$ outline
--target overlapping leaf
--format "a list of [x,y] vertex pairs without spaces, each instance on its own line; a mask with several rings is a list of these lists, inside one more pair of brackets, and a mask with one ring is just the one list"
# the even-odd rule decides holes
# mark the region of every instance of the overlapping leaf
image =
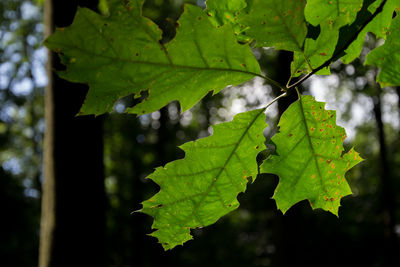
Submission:
[[[294,53],[294,57],[291,66],[292,78],[301,75],[301,74],[310,72],[321,65],[333,55],[339,35],[339,30],[334,25],[327,23],[322,23],[320,26],[321,32],[317,39],[308,38],[306,39],[303,51]],[[326,75],[330,74],[329,68],[325,68],[316,73],[322,75]]]
[[265,140],[262,133],[265,126],[264,109],[242,113],[234,117],[233,121],[213,126],[214,132],[212,136],[184,144],[181,148],[185,151],[186,155],[184,159],[178,160],[158,168],[148,177],[160,185],[160,192],[147,201],[143,202],[143,207],[141,211],[154,217],[153,229],[158,229],[150,235],[157,237],[165,249],[170,249],[191,239],[190,229],[209,225],[217,221],[220,217],[237,208],[239,204],[236,198],[239,193],[244,191],[249,177],[255,178],[257,174],[256,156],[261,149]]
[[[383,8],[382,12],[377,15],[364,29],[358,36],[356,40],[346,49],[346,55],[341,58],[344,63],[350,63],[360,55],[362,49],[366,34],[369,32],[374,33],[376,37],[385,39],[389,28],[391,24],[392,20],[393,11],[400,8],[400,1],[396,0],[387,0]],[[368,8],[371,15],[379,7],[383,0],[373,2]]]
[[380,68],[380,72],[377,77],[377,81],[383,86],[400,86],[400,52],[400,17],[398,14],[393,21],[391,26],[389,32],[386,42],[381,46],[375,49],[368,54],[365,64],[372,65],[376,66]]
[[[292,76],[298,76],[305,72],[309,72],[321,65],[333,55],[339,38],[339,31],[342,26],[352,23],[356,18],[357,12],[361,10],[363,4],[363,0],[334,0],[330,1],[322,0],[311,0],[306,2],[305,15],[306,20],[314,26],[320,26],[320,33],[316,39],[308,38],[306,39],[303,51],[295,53],[292,65]],[[329,68],[326,68],[317,73],[320,74],[330,74]]]
[[229,24],[233,27],[236,37],[238,41],[244,43],[248,43],[253,39],[243,34],[243,32],[247,29],[245,25],[241,25],[238,21],[237,17],[240,13],[247,5],[246,0],[207,0],[206,3],[207,7],[206,11],[208,15],[211,22],[217,27],[219,27],[225,24]]
[[46,41],[46,45],[59,53],[67,69],[59,74],[64,78],[76,82],[89,83],[90,89],[81,112],[85,114],[99,114],[111,110],[115,101],[124,96],[131,94],[139,95],[142,90],[149,90],[149,98],[133,108],[129,112],[140,114],[152,112],[175,100],[179,100],[182,110],[189,109],[211,90],[216,93],[228,85],[235,85],[248,80],[260,73],[259,67],[249,47],[237,44],[231,25],[226,25],[217,29],[210,22],[207,15],[198,7],[187,5],[179,21],[176,38],[165,46],[160,43],[161,32],[153,22],[141,15],[142,0],[122,1],[112,0],[110,10],[110,15],[106,17],[84,8],[79,9],[72,25],[64,29],[60,29]]
[[340,204],[340,199],[345,196],[351,194],[351,190],[344,176],[347,171],[363,159],[352,149],[344,155],[342,143],[346,136],[343,128],[336,125],[336,116],[335,111],[324,110],[324,103],[315,101],[311,96],[301,96],[301,98],[290,106],[282,116],[279,123],[280,131],[271,139],[276,145],[276,154],[269,157],[261,166],[261,172],[277,174],[280,180],[273,197],[276,201],[278,208],[284,213],[292,206],[302,200],[308,199],[313,209],[321,208],[337,215]]
[[290,51],[300,51],[307,33],[307,28],[303,13],[304,11],[305,1],[299,0],[288,1],[272,0],[250,0],[245,12],[242,11],[238,18],[239,23],[247,26],[246,35],[256,39],[256,46],[261,47],[267,46]]

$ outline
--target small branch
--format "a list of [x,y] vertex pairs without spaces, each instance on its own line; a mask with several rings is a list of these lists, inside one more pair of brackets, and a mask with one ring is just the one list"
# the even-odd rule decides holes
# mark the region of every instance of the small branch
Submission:
[[313,69],[313,71],[307,74],[301,78],[293,84],[287,87],[287,89],[289,89],[295,87],[296,87],[306,80],[311,76],[316,73],[314,71]]
[[279,88],[283,91],[286,92],[287,90],[287,88],[271,78],[270,78],[267,76],[260,74],[256,74],[256,76],[257,76],[264,79],[265,80],[269,82],[273,85]]
[[331,58],[330,58],[321,65],[315,69],[314,68],[311,72],[304,76],[293,84],[288,86],[287,85],[287,89],[298,86],[306,80],[311,76],[319,71],[324,68],[327,67],[343,52],[356,40],[358,36],[365,28],[378,14],[382,12],[383,8],[387,1],[388,0],[383,0],[379,7],[376,10],[361,26],[353,36],[346,42],[344,46],[333,54]]
[[274,99],[269,103],[266,105],[264,109],[266,109],[270,106],[275,102],[281,98],[285,97],[287,96],[287,92],[285,92],[283,93]]

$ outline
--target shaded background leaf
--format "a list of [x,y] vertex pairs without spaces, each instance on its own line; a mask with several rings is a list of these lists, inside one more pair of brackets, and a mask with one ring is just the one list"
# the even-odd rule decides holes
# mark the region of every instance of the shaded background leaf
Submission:
[[379,67],[380,71],[377,77],[377,80],[383,87],[388,86],[400,86],[400,53],[399,55],[400,47],[400,17],[397,15],[394,19],[390,28],[388,36],[386,42],[381,46],[375,49],[368,54],[365,64],[369,65],[373,65]]
[[238,17],[239,23],[248,27],[244,34],[255,39],[257,47],[274,47],[279,50],[280,49],[292,51],[301,51],[307,32],[307,28],[303,13],[304,11],[305,1],[298,0],[290,1],[266,0],[250,0],[247,7]]

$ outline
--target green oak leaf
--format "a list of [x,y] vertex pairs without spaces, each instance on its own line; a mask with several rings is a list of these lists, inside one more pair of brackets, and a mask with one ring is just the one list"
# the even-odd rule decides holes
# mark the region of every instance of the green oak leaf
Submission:
[[302,96],[283,113],[279,123],[280,131],[271,139],[276,146],[276,153],[268,157],[260,167],[260,171],[264,173],[272,173],[278,175],[280,180],[273,197],[277,203],[277,207],[284,213],[292,206],[302,200],[308,199],[313,209],[321,208],[337,215],[340,204],[340,199],[345,196],[351,194],[351,190],[344,176],[347,171],[363,159],[352,149],[344,154],[342,143],[346,136],[345,130],[341,127],[336,125],[336,112],[324,109],[325,103],[315,101],[312,96]]
[[231,26],[227,24],[217,29],[212,25],[207,16],[199,7],[187,5],[178,23],[179,25],[175,39],[164,45],[160,42],[162,33],[155,23],[141,15],[142,0],[123,1],[113,0],[110,5],[109,16],[103,16],[85,8],[79,8],[72,26],[60,29],[45,42],[46,46],[59,53],[63,63],[67,66],[67,70],[59,72],[60,76],[71,81],[89,84],[90,89],[80,114],[100,114],[112,110],[115,101],[129,94],[139,96],[141,91],[149,90],[148,99],[127,111],[138,114],[145,114],[159,109],[174,100],[178,100],[183,111],[189,109],[210,91],[218,92],[228,85],[236,85],[247,81],[260,73],[259,66],[249,47],[237,43]]
[[[387,0],[383,8],[382,12],[377,15],[363,30],[358,36],[356,40],[345,50],[346,55],[341,58],[343,63],[347,64],[351,62],[359,56],[361,52],[364,43],[365,37],[368,32],[374,33],[376,37],[386,39],[386,36],[392,21],[393,11],[400,8],[400,2],[397,0]],[[373,2],[369,7],[368,10],[370,14],[374,13],[383,0]]]
[[[306,38],[303,51],[295,52],[293,61],[291,67],[292,77],[298,76],[304,73],[310,72],[321,65],[333,55],[339,38],[339,29],[345,25],[350,24],[356,19],[357,14],[361,9],[363,4],[363,0],[308,0],[305,9],[305,20],[315,26],[320,26],[320,34],[315,40],[311,38]],[[331,73],[328,67],[327,67],[319,71],[317,74],[326,75]]]
[[170,249],[191,239],[190,229],[207,226],[215,222],[221,217],[238,207],[237,194],[245,191],[249,176],[255,178],[258,172],[256,158],[264,143],[263,130],[266,126],[264,112],[264,108],[235,115],[233,121],[213,126],[213,135],[193,142],[188,142],[181,146],[187,156],[183,159],[169,163],[164,167],[159,167],[148,177],[160,185],[161,189],[155,196],[142,203],[143,207],[141,211],[154,217],[153,229],[158,229],[150,235],[157,237],[164,249]]
[[379,82],[382,87],[389,86],[400,86],[400,64],[399,66],[400,58],[400,17],[398,13],[397,15],[393,20],[392,24],[389,30],[387,39],[383,45],[375,49],[368,54],[365,63],[367,65],[371,65],[376,66],[380,68],[380,72],[377,77],[377,81]]
[[283,1],[279,0],[248,0],[248,7],[238,15],[238,20],[239,24],[247,26],[248,28],[245,32],[246,35],[255,39],[257,47],[275,47],[276,49],[280,49],[292,51],[301,51],[304,40],[307,34],[307,26],[303,15],[305,3],[303,0]]

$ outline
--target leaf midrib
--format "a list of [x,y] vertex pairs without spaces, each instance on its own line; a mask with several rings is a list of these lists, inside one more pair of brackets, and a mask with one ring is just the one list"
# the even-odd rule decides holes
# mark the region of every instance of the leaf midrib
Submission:
[[[240,144],[248,132],[260,115],[264,112],[265,108],[262,108],[260,111],[249,124],[248,126],[244,132],[241,136],[222,167],[207,189],[204,193],[202,198],[196,204],[194,207],[192,212],[182,224],[181,226],[184,226],[193,216],[197,216],[196,212],[199,208],[212,189],[215,185],[223,171],[225,170],[229,162],[235,153]],[[202,222],[197,218],[198,222],[202,225],[204,226]]]
[[92,52],[78,47],[70,46],[66,45],[62,43],[50,42],[50,44],[63,46],[65,48],[79,50],[87,55],[119,61],[124,63],[139,64],[157,66],[176,68],[186,69],[190,70],[209,71],[219,71],[234,72],[246,74],[260,77],[264,79],[264,76],[258,73],[254,72],[236,69],[223,68],[207,67],[203,67],[189,66],[158,62],[138,61],[129,59],[125,59],[117,57],[113,57],[102,54],[97,54]]
[[[311,148],[315,164],[317,169],[318,175],[320,181],[321,187],[325,187],[324,186],[322,179],[321,171],[317,160],[317,155],[313,146],[310,133],[309,133],[307,120],[306,119],[303,105],[302,100],[302,96],[299,96],[299,101],[301,112],[302,119],[305,126],[306,136],[309,143],[310,148]],[[299,179],[301,178],[300,176]]]

